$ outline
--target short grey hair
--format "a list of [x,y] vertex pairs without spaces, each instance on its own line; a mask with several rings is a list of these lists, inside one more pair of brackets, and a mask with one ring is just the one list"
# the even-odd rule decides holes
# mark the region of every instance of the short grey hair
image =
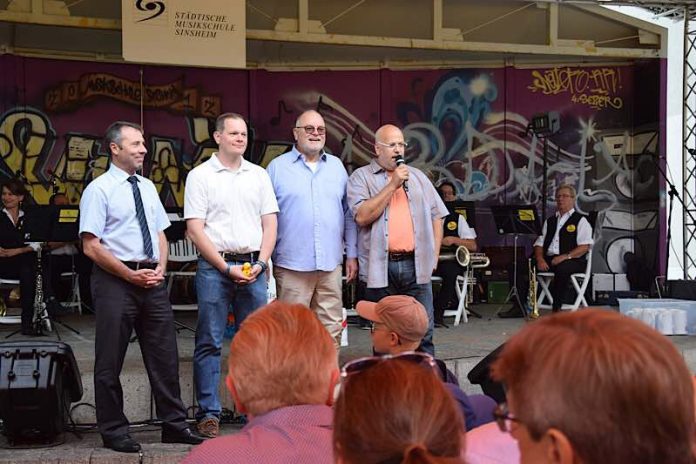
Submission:
[[138,131],[142,134],[144,133],[142,127],[138,124],[126,121],[116,121],[110,125],[107,129],[104,137],[104,141],[106,149],[110,151],[110,147],[111,143],[114,143],[120,147],[121,142],[122,138],[122,129],[126,127],[132,128]]

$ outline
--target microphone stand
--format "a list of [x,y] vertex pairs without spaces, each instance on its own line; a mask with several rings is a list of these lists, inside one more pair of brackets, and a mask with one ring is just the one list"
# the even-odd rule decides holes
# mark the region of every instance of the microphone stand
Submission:
[[[652,159],[659,173],[669,187],[668,193],[670,200],[668,211],[667,233],[666,242],[666,259],[664,267],[664,272],[665,280],[667,280],[669,261],[671,237],[671,221],[675,196],[682,206],[684,211],[686,211],[693,225],[696,224],[696,218],[693,214],[692,211],[687,208],[683,200],[679,194],[674,184],[670,181],[665,172],[662,168],[659,161]],[[696,154],[696,150],[692,149],[687,149],[692,156]],[[683,278],[687,279],[686,269],[684,267],[683,272]]]

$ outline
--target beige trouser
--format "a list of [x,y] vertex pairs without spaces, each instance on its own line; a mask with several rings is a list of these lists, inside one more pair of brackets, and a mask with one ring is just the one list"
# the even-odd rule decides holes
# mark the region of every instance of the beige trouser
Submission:
[[277,266],[273,266],[273,272],[276,282],[277,298],[285,302],[303,304],[313,310],[317,315],[320,321],[330,333],[336,346],[340,345],[343,318],[342,287],[342,268],[340,264],[334,271],[294,271]]

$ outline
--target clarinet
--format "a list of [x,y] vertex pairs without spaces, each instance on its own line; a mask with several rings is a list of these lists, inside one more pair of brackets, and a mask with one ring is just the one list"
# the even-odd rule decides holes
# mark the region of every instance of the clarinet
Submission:
[[48,332],[52,331],[51,323],[49,317],[48,318],[47,306],[44,300],[43,289],[42,253],[41,246],[37,251],[37,261],[36,270],[37,274],[36,279],[34,303],[33,307],[34,311],[32,322],[35,332],[39,334],[43,333],[44,330]]

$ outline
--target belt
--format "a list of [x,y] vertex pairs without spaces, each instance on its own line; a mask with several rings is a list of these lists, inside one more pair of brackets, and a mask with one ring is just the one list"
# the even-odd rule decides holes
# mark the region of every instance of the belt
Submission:
[[388,257],[390,261],[400,261],[404,260],[411,259],[415,256],[413,251],[408,251],[406,252],[389,252]]
[[256,260],[255,257],[258,257],[258,252],[254,252],[243,254],[234,253],[230,252],[219,252],[222,257],[225,261],[248,262],[253,262]]
[[159,264],[160,263],[152,262],[138,262],[126,261],[122,261],[122,263],[132,270],[147,269],[152,269],[154,270]]

